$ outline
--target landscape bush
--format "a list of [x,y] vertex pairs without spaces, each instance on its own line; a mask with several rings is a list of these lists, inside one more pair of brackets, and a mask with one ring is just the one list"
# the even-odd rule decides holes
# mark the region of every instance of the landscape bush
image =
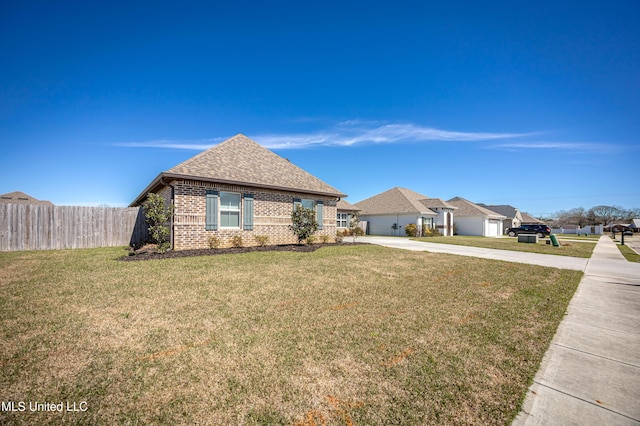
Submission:
[[412,237],[416,237],[417,235],[417,226],[414,224],[407,224],[405,227],[405,232],[407,236]]
[[263,235],[259,235],[255,237],[255,239],[257,243],[260,247],[263,247],[267,245],[269,238],[269,236]]
[[309,236],[318,230],[319,226],[316,220],[314,210],[306,208],[299,204],[298,204],[292,213],[292,223],[289,227],[297,237],[298,244],[302,244],[302,241],[307,240]]
[[232,247],[239,248],[243,246],[243,241],[241,236],[240,235],[236,235],[232,237],[231,243]]
[[167,224],[173,215],[174,207],[171,203],[167,205],[165,198],[158,194],[153,193],[149,193],[146,200],[143,205],[147,223],[149,224],[149,232],[152,238],[157,244],[157,251],[163,253],[170,248],[170,244],[168,240],[170,235],[170,230]]
[[427,237],[436,237],[440,236],[440,233],[437,228],[432,228],[425,226],[423,228],[422,236]]
[[210,249],[214,249],[219,248],[221,244],[221,239],[216,236],[210,236],[207,241],[208,245]]

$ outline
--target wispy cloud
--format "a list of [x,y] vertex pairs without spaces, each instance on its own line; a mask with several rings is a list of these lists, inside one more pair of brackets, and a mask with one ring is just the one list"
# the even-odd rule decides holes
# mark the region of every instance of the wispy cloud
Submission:
[[604,152],[608,153],[618,151],[622,148],[614,144],[592,143],[568,142],[547,142],[533,141],[531,142],[523,142],[496,144],[488,146],[487,148],[509,151],[538,150],[551,150],[560,151],[583,152]]
[[[348,120],[330,128],[308,133],[276,134],[259,134],[250,136],[265,147],[275,149],[301,149],[318,146],[350,146],[368,144],[416,143],[441,141],[448,142],[468,142],[520,138],[533,135],[535,133],[504,133],[482,132],[468,132],[445,130],[408,123],[396,124],[382,124],[378,122],[354,120]],[[156,148],[200,150],[207,149],[224,138],[202,140],[160,140],[141,142],[129,142],[116,144],[119,146]]]
[[148,148],[182,149],[185,150],[205,150],[224,140],[226,138],[212,138],[210,139],[184,140],[176,140],[164,139],[148,141],[114,143],[113,146]]
[[283,149],[290,148],[302,148],[319,145],[332,146],[351,146],[369,143],[374,144],[391,144],[396,143],[446,141],[457,142],[468,142],[525,137],[527,133],[498,133],[476,132],[465,132],[445,130],[411,124],[395,124],[373,125],[356,121],[342,123],[331,130],[299,135],[277,134],[258,135],[254,138],[267,147]]

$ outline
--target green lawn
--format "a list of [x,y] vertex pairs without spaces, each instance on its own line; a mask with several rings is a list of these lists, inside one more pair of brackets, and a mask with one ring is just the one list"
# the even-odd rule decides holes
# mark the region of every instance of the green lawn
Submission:
[[537,244],[517,243],[517,237],[494,238],[467,236],[453,236],[449,237],[429,237],[413,238],[414,240],[427,242],[449,244],[478,247],[507,250],[548,254],[586,258],[590,257],[595,246],[592,242],[573,242],[560,241],[561,247],[555,247],[546,244],[546,239],[540,239]]
[[619,249],[622,254],[628,261],[633,262],[640,262],[640,254],[636,253],[633,249],[626,245],[623,246],[619,244],[617,244],[618,249]]
[[121,248],[35,252],[0,253],[0,316],[2,323],[2,344],[0,348],[0,397],[2,401],[86,402],[86,413],[3,412],[0,423],[23,424],[410,424],[510,424],[516,413],[582,275],[578,272],[465,257],[398,250],[369,245],[347,247],[326,247],[311,253],[268,252],[135,262],[116,261],[127,252]]

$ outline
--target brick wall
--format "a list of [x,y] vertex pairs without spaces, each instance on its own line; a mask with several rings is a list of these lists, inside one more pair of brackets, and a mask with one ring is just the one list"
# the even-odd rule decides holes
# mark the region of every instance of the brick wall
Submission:
[[[289,228],[294,198],[303,198],[323,201],[323,230],[316,231],[315,236],[328,235],[331,241],[335,239],[336,229],[336,198],[323,197],[294,192],[286,192],[235,185],[219,184],[187,180],[173,181],[175,210],[174,219],[174,232],[173,241],[174,249],[179,250],[195,248],[209,248],[208,239],[212,236],[218,237],[221,242],[221,248],[231,246],[231,241],[234,236],[241,236],[244,246],[250,246],[257,245],[255,237],[264,235],[269,237],[268,244],[285,244],[296,243],[297,239]],[[240,219],[241,228],[220,228],[216,231],[206,231],[205,224],[206,189],[240,193],[250,193],[254,195],[254,223],[253,230],[247,231],[242,229],[242,215]],[[170,192],[159,191],[166,197]]]

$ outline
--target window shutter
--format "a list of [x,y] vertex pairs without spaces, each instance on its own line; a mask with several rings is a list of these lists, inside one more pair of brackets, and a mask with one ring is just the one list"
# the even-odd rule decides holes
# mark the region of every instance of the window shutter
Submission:
[[322,199],[317,201],[316,212],[316,220],[318,223],[318,229],[321,230],[323,229],[323,203]]
[[244,194],[244,207],[243,218],[244,225],[243,230],[253,230],[254,206],[254,194]]
[[206,230],[214,230],[214,231],[218,229],[218,201],[219,195],[218,191],[210,190],[206,190]]

